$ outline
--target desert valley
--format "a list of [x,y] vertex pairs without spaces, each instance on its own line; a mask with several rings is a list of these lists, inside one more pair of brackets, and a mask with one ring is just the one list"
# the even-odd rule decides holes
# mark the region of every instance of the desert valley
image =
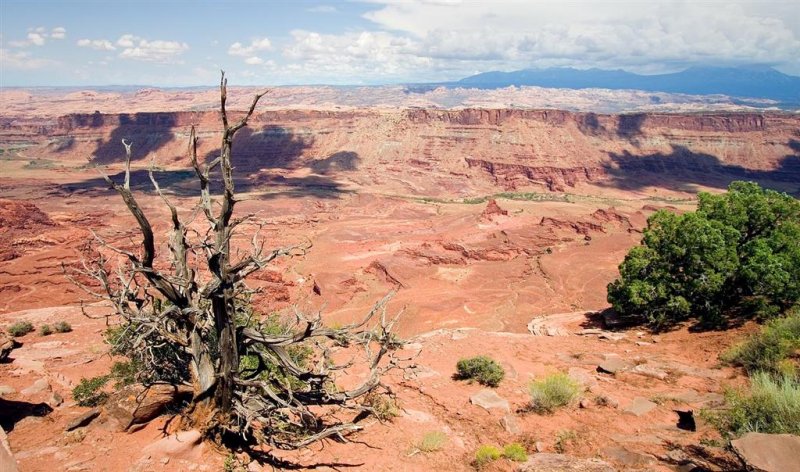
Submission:
[[[386,421],[364,420],[366,427],[343,442],[330,440],[293,452],[271,451],[289,465],[327,470],[473,470],[475,452],[481,445],[520,443],[528,452],[527,470],[611,471],[616,470],[739,470],[739,457],[723,446],[718,431],[696,413],[723,406],[725,389],[746,384],[741,369],[720,362],[720,353],[759,328],[753,320],[725,330],[697,330],[690,322],[660,333],[643,326],[615,326],[605,294],[627,252],[640,241],[649,216],[661,208],[680,213],[695,209],[697,191],[722,192],[733,180],[749,180],[797,196],[800,191],[800,117],[796,113],[735,108],[700,111],[688,109],[611,113],[510,106],[505,102],[440,107],[426,103],[351,103],[340,97],[298,106],[286,106],[288,92],[278,89],[265,99],[233,143],[237,214],[256,214],[268,248],[309,242],[306,252],[274,261],[247,283],[258,289],[252,301],[257,312],[320,311],[326,324],[343,325],[359,318],[387,293],[395,291],[387,312],[400,314],[397,331],[406,361],[382,380],[394,395],[397,414]],[[73,330],[48,336],[28,333],[0,366],[3,429],[19,470],[232,470],[234,462],[255,471],[268,466],[219,451],[191,431],[178,432],[170,412],[131,428],[114,409],[78,406],[71,393],[82,379],[106,373],[114,360],[103,337],[110,308],[92,300],[64,275],[88,257],[87,244],[98,237],[120,247],[136,250],[140,235],[121,198],[105,183],[96,166],[116,179],[124,177],[124,138],[132,143],[131,187],[154,225],[158,251],[167,251],[168,212],[149,180],[149,167],[182,216],[189,217],[197,203],[198,184],[186,152],[191,125],[197,126],[198,154],[209,159],[219,153],[220,119],[213,91],[145,90],[135,93],[15,91],[3,91],[0,130],[0,324],[28,321],[36,326],[66,321]],[[582,387],[576,402],[547,416],[528,411],[530,381],[563,371]],[[489,354],[505,369],[505,378],[496,389],[454,379],[459,358]],[[241,116],[255,89],[232,88],[229,109]],[[235,247],[246,247],[255,227],[242,226]],[[517,470],[514,461],[495,461],[484,470]]]

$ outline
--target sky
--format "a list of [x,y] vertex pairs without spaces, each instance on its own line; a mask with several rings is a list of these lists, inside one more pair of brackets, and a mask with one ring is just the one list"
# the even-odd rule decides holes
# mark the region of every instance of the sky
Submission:
[[768,1],[591,0],[575,1],[541,0],[297,0],[293,1],[243,0],[61,0],[0,0],[0,86],[97,86],[106,85],[209,86],[217,83],[220,69],[225,69],[231,84],[252,85],[336,84],[345,85],[451,81],[484,71],[552,67],[620,69],[646,74],[678,71],[694,65],[734,66],[748,64],[770,65],[788,74],[800,75],[800,0]]

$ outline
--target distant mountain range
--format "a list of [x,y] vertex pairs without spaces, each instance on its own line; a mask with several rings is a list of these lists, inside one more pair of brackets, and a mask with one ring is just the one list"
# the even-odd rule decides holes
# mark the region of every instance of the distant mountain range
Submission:
[[582,89],[586,88],[629,89],[648,91],[699,95],[720,94],[737,97],[770,99],[785,103],[800,104],[800,77],[787,75],[767,66],[725,67],[692,67],[681,72],[657,75],[641,75],[620,70],[589,69],[585,70],[570,68],[530,69],[509,72],[491,71],[471,76],[446,85],[487,89],[501,88],[511,86],[533,86],[557,88]]

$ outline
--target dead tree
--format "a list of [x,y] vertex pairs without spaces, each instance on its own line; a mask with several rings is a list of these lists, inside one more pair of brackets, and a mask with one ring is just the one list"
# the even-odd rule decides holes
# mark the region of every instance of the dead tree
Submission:
[[[222,136],[219,155],[207,162],[198,159],[196,129],[191,128],[188,154],[199,184],[199,200],[185,220],[158,184],[151,165],[149,176],[155,191],[171,213],[168,254],[159,261],[153,227],[130,187],[131,142],[122,140],[126,152],[124,182],[116,182],[103,172],[104,179],[121,197],[137,223],[141,238],[141,250],[133,251],[117,247],[96,235],[96,256],[71,277],[89,293],[110,303],[122,321],[111,340],[118,351],[136,360],[141,380],[168,380],[190,385],[194,395],[184,414],[189,424],[217,440],[235,438],[291,449],[362,428],[352,420],[372,408],[362,398],[380,386],[381,376],[398,362],[393,353],[397,341],[391,331],[398,317],[387,319],[386,304],[391,294],[378,302],[361,320],[340,328],[325,327],[319,313],[309,316],[295,310],[290,322],[265,319],[252,312],[246,278],[279,257],[303,254],[308,244],[265,251],[256,231],[247,254],[235,261],[232,255],[234,229],[253,222],[249,217],[233,218],[235,203],[233,144],[236,133],[246,126],[264,92],[256,95],[243,117],[232,123],[226,108],[227,82],[223,71],[220,83],[220,112],[222,123]],[[358,382],[346,390],[336,386],[337,376],[361,365]],[[211,184],[221,180],[222,195],[212,195]],[[115,267],[108,255],[115,253],[123,262]]]

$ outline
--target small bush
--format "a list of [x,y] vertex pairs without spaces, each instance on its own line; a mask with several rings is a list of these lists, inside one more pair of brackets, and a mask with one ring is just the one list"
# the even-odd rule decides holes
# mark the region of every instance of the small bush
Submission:
[[445,433],[437,431],[433,431],[425,434],[419,442],[414,447],[419,451],[425,453],[435,452],[441,449],[447,441],[447,437]]
[[114,388],[118,389],[130,385],[136,382],[137,376],[142,366],[134,361],[128,361],[126,362],[115,362],[111,367],[109,378],[115,380]]
[[107,399],[107,394],[101,390],[109,380],[109,376],[100,376],[91,378],[82,378],[79,384],[73,389],[72,394],[73,398],[80,406],[91,407],[99,405]]
[[521,444],[517,443],[512,443],[507,445],[506,445],[503,451],[503,457],[509,460],[517,462],[523,462],[527,461],[527,451]]
[[7,328],[7,332],[14,337],[20,337],[34,331],[34,327],[33,324],[27,321],[21,321],[14,323]]
[[395,401],[392,397],[387,394],[381,394],[380,392],[372,391],[364,397],[363,405],[366,407],[371,409],[370,413],[381,421],[389,421],[400,414],[399,410]]
[[41,325],[39,329],[39,335],[42,336],[48,336],[52,334],[53,334],[54,330],[53,329],[50,325],[44,324],[46,325]]
[[580,385],[563,373],[557,373],[548,376],[541,380],[533,382],[530,386],[531,404],[533,411],[541,414],[554,412],[557,408],[565,406],[569,404],[576,399],[580,391]]
[[781,375],[798,376],[797,365],[792,358],[800,349],[800,312],[796,308],[788,316],[772,320],[765,325],[759,332],[743,342],[731,348],[720,356],[722,360],[743,367],[750,373],[765,371]]
[[498,460],[503,454],[501,450],[495,446],[491,445],[481,445],[477,450],[475,454],[475,458],[474,463],[477,468],[481,468],[485,466],[494,461]]
[[475,380],[481,384],[493,387],[497,387],[505,375],[503,367],[487,356],[477,356],[470,358],[458,360],[456,378],[460,380]]
[[765,372],[757,372],[752,376],[749,393],[733,390],[726,393],[728,409],[720,412],[703,411],[703,416],[707,419],[726,437],[737,437],[749,432],[754,432],[778,434],[783,433],[800,435],[800,383],[795,378],[787,376],[776,377]]
[[54,330],[59,333],[65,333],[73,331],[71,325],[67,322],[63,321],[59,321],[53,325]]
[[568,450],[568,446],[576,442],[578,438],[578,434],[573,430],[567,429],[559,430],[556,434],[556,439],[554,444],[554,448],[557,453],[562,454]]

